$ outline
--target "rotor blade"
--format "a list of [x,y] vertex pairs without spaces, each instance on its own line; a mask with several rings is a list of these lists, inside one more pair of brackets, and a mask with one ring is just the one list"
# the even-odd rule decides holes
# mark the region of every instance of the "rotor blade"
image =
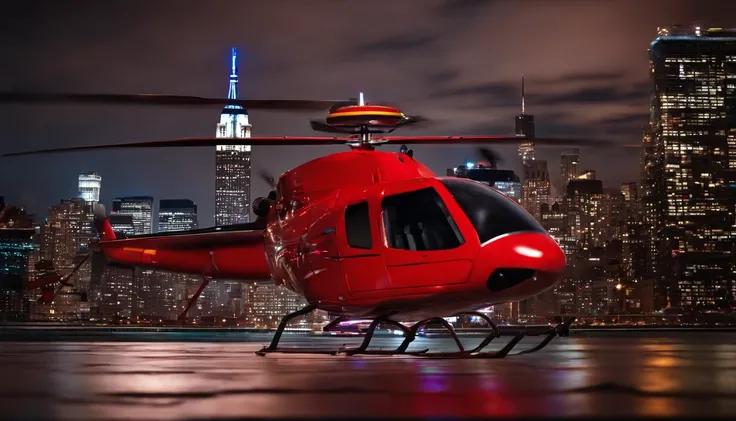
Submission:
[[189,96],[150,94],[84,94],[0,92],[0,103],[28,104],[59,103],[79,103],[96,104],[141,105],[188,106],[201,106],[224,105],[239,106],[249,109],[261,109],[280,110],[325,111],[336,104],[344,102],[343,100],[251,100],[208,98]]
[[494,144],[518,144],[524,142],[533,142],[537,145],[552,146],[584,146],[607,147],[619,147],[619,144],[608,140],[598,140],[566,138],[538,138],[530,139],[525,137],[509,136],[384,136],[379,138],[377,137],[373,139],[376,143],[391,144],[426,144],[430,145],[457,144],[473,145]]
[[327,124],[323,121],[315,120],[310,121],[311,126],[314,131],[325,132],[329,133],[352,134],[356,131],[346,128],[334,127]]
[[213,147],[217,145],[245,145],[268,146],[279,146],[288,145],[292,146],[305,145],[343,145],[352,140],[350,138],[330,137],[294,137],[284,136],[282,137],[262,137],[240,138],[184,138],[160,141],[153,141],[123,144],[80,146],[76,147],[48,149],[4,154],[0,156],[5,157],[37,154],[78,151],[110,149],[139,148],[182,147]]
[[435,122],[437,122],[432,119],[427,118],[420,116],[405,116],[405,118],[400,121],[395,127],[396,129],[401,128],[408,127],[412,128],[413,127],[420,127],[425,128]]

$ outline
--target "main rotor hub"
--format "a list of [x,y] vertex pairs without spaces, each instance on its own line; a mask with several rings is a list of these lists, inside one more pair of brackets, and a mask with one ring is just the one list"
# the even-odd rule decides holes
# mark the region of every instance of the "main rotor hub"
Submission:
[[392,131],[402,124],[406,122],[407,118],[400,110],[394,107],[377,105],[367,105],[360,103],[343,106],[333,109],[326,118],[325,123],[330,127],[353,134],[355,141],[348,143],[351,147],[358,147],[371,149],[374,144],[382,142],[377,142],[372,139],[372,133],[383,133]]
[[392,128],[402,122],[405,118],[404,114],[396,108],[387,106],[371,105],[351,105],[338,108],[328,114],[326,121],[327,124],[334,127],[351,128],[358,128],[363,126],[381,128]]

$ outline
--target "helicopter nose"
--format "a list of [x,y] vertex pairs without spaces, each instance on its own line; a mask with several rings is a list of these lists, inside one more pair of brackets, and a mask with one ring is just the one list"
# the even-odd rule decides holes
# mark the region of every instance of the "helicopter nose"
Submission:
[[489,241],[481,246],[481,257],[478,269],[487,276],[486,280],[486,287],[493,292],[498,292],[519,286],[514,289],[525,294],[535,294],[540,293],[557,283],[561,278],[567,264],[565,255],[557,243],[547,233],[539,232],[524,232],[504,235]]

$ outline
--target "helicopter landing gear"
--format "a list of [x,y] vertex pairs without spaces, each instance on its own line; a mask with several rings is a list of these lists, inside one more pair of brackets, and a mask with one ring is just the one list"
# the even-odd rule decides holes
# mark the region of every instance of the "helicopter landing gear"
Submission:
[[[444,358],[493,359],[504,358],[508,356],[513,356],[533,353],[538,351],[545,347],[556,336],[566,336],[570,326],[576,319],[572,318],[544,331],[534,330],[525,328],[514,336],[503,348],[495,352],[480,352],[494,339],[501,336],[499,328],[487,316],[477,312],[460,313],[456,316],[467,315],[474,315],[484,319],[492,331],[480,344],[471,350],[465,350],[460,341],[454,329],[443,318],[433,318],[424,320],[417,323],[410,328],[415,335],[419,328],[433,322],[440,322],[457,344],[459,351],[453,352],[428,353],[421,355],[427,358]],[[512,354],[509,352],[526,336],[537,336],[542,334],[546,334],[545,338],[537,345],[529,349]],[[404,351],[413,340],[413,337],[408,336],[397,350]]]
[[295,312],[286,315],[282,319],[269,346],[264,347],[260,350],[255,352],[258,356],[264,356],[268,353],[288,353],[311,354],[317,354],[336,355],[338,351],[330,351],[322,349],[312,348],[278,348],[278,344],[285,329],[289,321],[297,317],[309,314],[318,307],[314,304],[310,304],[305,307]]
[[[524,328],[521,332],[517,333],[510,342],[499,351],[486,353],[480,352],[494,339],[501,336],[500,329],[488,316],[477,312],[467,312],[461,313],[455,316],[473,315],[482,318],[492,330],[486,338],[478,345],[470,350],[466,350],[452,326],[443,317],[434,317],[420,321],[409,327],[389,318],[396,313],[388,313],[374,319],[371,323],[361,344],[355,348],[348,348],[342,347],[334,351],[315,348],[278,348],[278,344],[288,322],[295,318],[309,313],[316,309],[316,305],[310,304],[302,309],[285,316],[279,325],[270,345],[256,352],[257,355],[264,356],[269,353],[289,353],[335,355],[341,354],[350,355],[399,355],[420,356],[430,358],[476,358],[485,359],[504,358],[510,355],[521,355],[536,352],[542,349],[556,336],[567,336],[569,332],[569,327],[577,319],[573,318],[566,321],[559,320],[557,325],[542,332]],[[408,346],[414,341],[419,330],[431,323],[439,323],[448,331],[458,348],[456,352],[448,352],[428,353],[428,349],[417,351],[407,351]],[[403,331],[405,339],[395,350],[369,350],[368,348],[376,330],[381,323],[392,325]],[[512,354],[509,352],[526,336],[536,336],[546,334],[545,338],[535,347]],[[332,322],[328,326],[333,327],[340,322]]]

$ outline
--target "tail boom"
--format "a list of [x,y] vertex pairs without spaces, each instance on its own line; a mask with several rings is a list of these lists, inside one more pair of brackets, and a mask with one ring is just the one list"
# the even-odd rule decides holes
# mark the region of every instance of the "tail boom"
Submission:
[[209,277],[215,279],[241,280],[246,281],[269,279],[271,274],[266,258],[262,225],[257,223],[235,225],[196,230],[140,235],[123,238],[117,238],[101,204],[96,204],[94,210],[95,225],[100,237],[99,241],[95,241],[94,248],[99,250],[114,263],[121,266],[134,266]]
[[[156,248],[154,243],[147,247],[141,243],[143,239],[133,239],[102,241],[100,244],[105,255],[115,262],[126,265],[210,277],[214,279],[222,279],[250,281],[269,279],[271,274],[265,255],[264,243],[252,243],[240,246],[208,247],[178,249]],[[167,238],[161,237],[155,240]]]

